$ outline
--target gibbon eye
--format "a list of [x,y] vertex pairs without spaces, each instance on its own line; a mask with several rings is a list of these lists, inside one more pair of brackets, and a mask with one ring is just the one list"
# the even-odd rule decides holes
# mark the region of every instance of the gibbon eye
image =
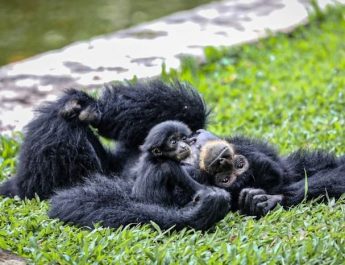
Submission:
[[160,156],[162,153],[159,148],[155,148],[151,151],[152,153],[152,154],[156,156]]
[[182,136],[181,140],[182,139],[184,141],[188,140],[187,139],[187,136]]
[[173,139],[169,141],[171,142],[170,143],[174,145],[175,144],[178,142],[174,139]]

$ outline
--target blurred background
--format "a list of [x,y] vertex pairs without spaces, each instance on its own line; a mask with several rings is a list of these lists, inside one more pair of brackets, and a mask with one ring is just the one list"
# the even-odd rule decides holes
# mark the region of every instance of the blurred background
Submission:
[[204,3],[211,2],[211,0],[171,0],[167,1],[155,0],[72,0],[0,0],[0,66],[23,59],[45,51],[60,48],[75,41],[88,39],[95,36],[116,31],[142,22],[149,21],[180,10],[190,9]]

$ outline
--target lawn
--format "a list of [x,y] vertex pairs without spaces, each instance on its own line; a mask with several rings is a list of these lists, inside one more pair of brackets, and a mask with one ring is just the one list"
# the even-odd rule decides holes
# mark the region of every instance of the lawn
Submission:
[[[199,89],[213,110],[208,129],[220,135],[243,134],[249,136],[264,138],[277,146],[283,155],[299,148],[323,148],[339,154],[345,154],[345,139],[344,135],[345,113],[345,8],[338,7],[312,17],[308,26],[302,27],[288,35],[279,34],[254,44],[224,50],[206,49],[207,62],[201,66],[191,59],[185,59],[181,70],[162,74],[163,78],[170,79],[176,78],[190,82]],[[0,248],[10,250],[29,259],[34,264],[144,264],[148,263],[161,264],[277,264],[345,264],[345,197],[337,202],[330,198],[326,204],[319,204],[315,201],[304,203],[289,210],[278,208],[260,220],[241,216],[237,213],[230,213],[210,231],[204,233],[188,229],[179,232],[162,231],[156,226],[147,225],[115,230],[101,227],[91,230],[67,225],[47,217],[48,203],[35,200],[20,201],[15,199],[0,199]],[[0,180],[14,173],[17,150],[22,137],[16,134],[11,137],[0,137]]]

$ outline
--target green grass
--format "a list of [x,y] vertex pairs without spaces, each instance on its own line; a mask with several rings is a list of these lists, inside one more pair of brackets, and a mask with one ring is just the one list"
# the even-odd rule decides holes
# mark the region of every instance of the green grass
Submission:
[[[325,205],[314,202],[304,203],[288,211],[280,208],[259,220],[231,213],[211,231],[203,233],[189,229],[178,232],[163,232],[149,225],[115,230],[100,227],[92,231],[62,224],[47,217],[48,203],[37,200],[20,201],[11,199],[0,199],[0,248],[7,249],[26,257],[34,264],[144,264],[148,263],[163,264],[220,264],[345,264],[345,197],[337,202],[331,199]],[[344,127],[345,123],[345,9],[338,7],[312,20],[309,26],[301,28],[289,35],[277,35],[253,44],[222,51],[211,48],[207,49],[207,63],[199,67],[193,60],[185,60],[181,71],[162,74],[166,78],[177,78],[189,81],[203,93],[207,102],[214,108],[209,130],[221,135],[238,134],[264,138],[278,146],[284,155],[300,147],[311,148],[323,148],[341,154],[345,153]],[[0,137],[0,159],[1,179],[14,172],[19,139]]]

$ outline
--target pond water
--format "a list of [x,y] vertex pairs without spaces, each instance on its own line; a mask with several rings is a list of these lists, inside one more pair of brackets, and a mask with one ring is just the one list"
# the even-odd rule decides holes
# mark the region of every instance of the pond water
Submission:
[[62,47],[72,42],[79,40],[84,40],[94,36],[111,32],[131,26],[142,22],[151,20],[181,10],[189,9],[204,3],[211,2],[210,0],[169,0],[167,1],[159,0],[61,0],[0,0],[0,65],[6,64],[23,59],[42,52]]

